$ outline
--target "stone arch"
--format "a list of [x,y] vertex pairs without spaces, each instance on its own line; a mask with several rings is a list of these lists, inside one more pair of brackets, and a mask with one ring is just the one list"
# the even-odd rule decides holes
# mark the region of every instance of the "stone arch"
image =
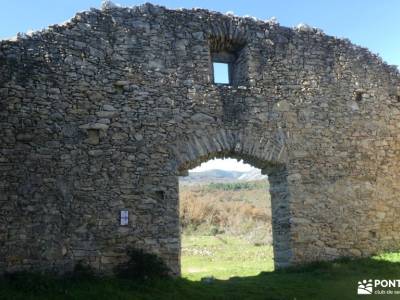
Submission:
[[272,170],[274,165],[285,165],[287,162],[287,155],[285,141],[285,135],[281,132],[277,132],[271,139],[256,135],[246,135],[242,132],[237,132],[221,128],[211,131],[206,131],[197,134],[184,137],[172,145],[173,154],[175,158],[175,167],[178,172],[183,172],[196,166],[214,157],[220,157],[229,156],[233,158],[239,158],[262,170],[266,174],[268,174],[268,169]]
[[255,135],[254,136],[241,134],[233,131],[222,128],[210,133],[209,131],[197,132],[197,135],[187,137],[179,141],[173,148],[176,166],[177,174],[181,176],[186,176],[188,170],[200,165],[202,163],[217,157],[226,157],[235,158],[260,169],[263,174],[267,174],[270,186],[269,191],[271,198],[273,246],[275,267],[278,268],[290,265],[291,261],[290,218],[289,203],[290,205],[290,194],[287,179],[288,174],[287,169],[287,160],[284,137],[280,134],[277,134],[270,139],[265,139]]

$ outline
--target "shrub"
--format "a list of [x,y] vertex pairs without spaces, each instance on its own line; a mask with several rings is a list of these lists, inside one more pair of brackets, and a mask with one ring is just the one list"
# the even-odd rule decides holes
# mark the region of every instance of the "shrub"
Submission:
[[267,244],[271,242],[271,212],[269,195],[266,182],[262,181],[249,182],[213,183],[200,185],[186,186],[182,186],[180,190],[180,221],[184,234],[191,234],[217,235],[224,232],[231,235],[240,236],[253,243]]
[[217,190],[228,191],[251,190],[258,189],[263,189],[267,190],[268,186],[266,181],[256,181],[252,182],[231,182],[223,183],[225,182],[210,183],[204,188],[207,190],[213,191]]
[[79,261],[75,266],[73,271],[70,273],[69,274],[67,273],[65,277],[69,278],[73,280],[78,281],[84,280],[91,279],[95,278],[95,273],[93,269],[88,265],[84,264],[84,262],[83,261]]
[[140,249],[132,249],[128,251],[129,261],[126,263],[119,265],[116,269],[116,275],[121,278],[131,279],[138,280],[143,280],[155,278],[166,277],[169,275],[169,270],[161,258],[154,254],[147,253]]
[[49,277],[39,273],[33,273],[22,271],[21,272],[9,273],[4,274],[4,279],[7,285],[17,290],[35,295],[42,293],[50,289],[54,283]]

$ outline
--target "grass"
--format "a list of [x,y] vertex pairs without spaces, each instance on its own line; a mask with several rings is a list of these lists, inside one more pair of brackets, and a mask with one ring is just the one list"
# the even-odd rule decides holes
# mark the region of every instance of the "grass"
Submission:
[[[271,248],[267,246],[256,247],[237,238],[222,236],[223,241],[217,237],[184,237],[183,241],[184,253],[182,260],[184,278],[151,280],[141,282],[112,278],[92,278],[88,277],[64,279],[32,274],[15,276],[15,278],[4,278],[0,280],[0,299],[15,300],[22,299],[26,300],[69,299],[94,299],[98,300],[121,299],[131,300],[138,299],[175,299],[227,299],[231,300],[240,299],[321,299],[325,300],[334,299],[358,299],[356,294],[357,282],[363,279],[400,279],[400,253],[388,253],[370,258],[366,258],[355,260],[344,259],[331,262],[316,263],[305,266],[276,271],[272,271]],[[371,295],[363,297],[367,299],[400,299],[398,295]],[[199,277],[212,275],[218,279],[208,283],[200,281]],[[220,249],[224,253],[216,253],[213,257],[209,253]],[[201,269],[201,271],[192,272],[189,267]],[[244,265],[250,268],[243,269]],[[236,277],[230,275],[241,275]]]
[[241,238],[223,235],[213,236],[208,236],[184,235],[182,239],[182,275],[191,280],[198,280],[203,277],[212,276],[219,279],[227,279],[234,276],[253,276],[257,275],[262,271],[273,271],[273,266],[272,245],[266,245],[256,246]]
[[[356,296],[357,282],[364,279],[400,279],[400,253],[387,253],[374,257],[355,260],[344,259],[331,262],[323,262],[282,270],[273,270],[272,246],[265,244],[268,240],[265,235],[270,235],[270,202],[263,182],[245,185],[221,184],[183,187],[181,191],[181,217],[185,233],[182,237],[182,278],[137,281],[107,277],[97,278],[83,275],[72,278],[58,278],[44,275],[30,274],[21,274],[17,276],[0,278],[0,300],[78,300],[82,299],[89,300],[134,300],[138,299],[159,300],[222,299],[237,300],[268,299],[272,300],[331,299],[400,299],[400,295],[380,295]],[[202,281],[202,277],[214,277],[214,280]],[[204,234],[224,232],[216,236]]]

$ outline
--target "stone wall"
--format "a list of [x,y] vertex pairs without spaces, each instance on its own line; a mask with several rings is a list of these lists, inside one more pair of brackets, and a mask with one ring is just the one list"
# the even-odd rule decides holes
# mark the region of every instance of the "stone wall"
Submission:
[[[147,4],[131,8],[107,8],[80,13],[68,22],[12,41],[1,41],[0,47],[0,271],[37,270],[65,272],[81,261],[106,274],[126,259],[127,248],[136,247],[159,254],[177,275],[180,271],[180,239],[178,209],[178,175],[213,157],[234,157],[243,159],[269,174],[271,186],[274,246],[276,266],[280,267],[317,260],[328,260],[343,256],[365,256],[384,250],[398,250],[400,239],[400,175],[398,171],[400,167],[400,76],[396,69],[385,64],[368,50],[307,27],[291,29],[277,24],[201,10],[175,10]],[[212,82],[211,56],[226,52],[234,55],[232,85],[217,85]],[[129,212],[129,226],[120,226],[119,214],[122,209]]]

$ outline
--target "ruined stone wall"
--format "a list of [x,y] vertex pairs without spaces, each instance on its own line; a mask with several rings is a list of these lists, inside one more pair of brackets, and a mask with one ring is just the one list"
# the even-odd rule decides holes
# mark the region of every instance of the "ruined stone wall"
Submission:
[[[178,175],[212,157],[225,156],[241,158],[259,168],[270,177],[275,258],[277,267],[317,260],[366,255],[384,250],[396,250],[400,241],[399,157],[400,153],[400,77],[397,70],[382,63],[379,58],[347,41],[324,35],[321,31],[304,27],[293,30],[274,23],[213,13],[205,10],[171,10],[148,4],[131,8],[111,8],[80,13],[68,22],[0,45],[0,271],[35,270],[66,272],[81,260],[104,274],[126,260],[127,248],[136,247],[159,254],[169,265],[174,273],[179,274],[180,239],[178,211]],[[237,55],[231,87],[212,83],[211,56],[221,50]],[[129,226],[119,226],[120,210],[129,210]]]

